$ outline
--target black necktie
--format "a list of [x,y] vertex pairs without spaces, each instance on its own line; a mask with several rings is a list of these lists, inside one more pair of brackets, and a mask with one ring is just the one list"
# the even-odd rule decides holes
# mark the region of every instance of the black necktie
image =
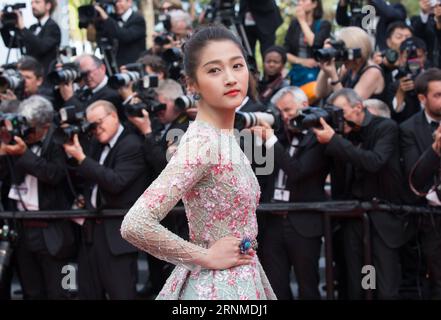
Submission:
[[435,121],[431,121],[430,124],[431,129],[432,133],[438,128],[439,124],[439,123]]

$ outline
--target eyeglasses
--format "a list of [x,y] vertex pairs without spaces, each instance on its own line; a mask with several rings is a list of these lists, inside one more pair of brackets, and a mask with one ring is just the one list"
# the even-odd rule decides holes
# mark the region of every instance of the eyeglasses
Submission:
[[101,118],[96,121],[92,122],[90,122],[90,127],[89,127],[91,131],[93,131],[97,129],[97,128],[103,124],[105,118],[109,116],[112,113],[109,113],[107,114]]

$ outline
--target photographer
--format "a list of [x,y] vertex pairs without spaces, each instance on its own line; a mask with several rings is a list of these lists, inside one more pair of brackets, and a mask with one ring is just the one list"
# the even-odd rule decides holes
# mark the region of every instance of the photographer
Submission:
[[392,119],[400,123],[406,120],[414,114],[419,112],[421,109],[420,103],[417,96],[414,83],[415,79],[426,67],[426,47],[424,42],[420,38],[412,37],[404,41],[400,47],[400,59],[399,57],[400,67],[396,77],[397,79],[390,87],[392,98],[391,104]]
[[95,9],[100,18],[96,23],[97,33],[97,38],[105,37],[109,39],[118,39],[118,49],[116,53],[116,58],[118,66],[125,65],[125,64],[135,62],[146,49],[145,43],[146,39],[146,23],[144,17],[138,13],[134,12],[132,8],[133,3],[132,0],[115,0],[114,5],[117,18],[109,16],[103,8],[99,5],[95,5]]
[[[363,107],[363,99],[352,89],[343,89],[336,92],[328,99],[328,103],[343,110],[344,120],[344,135],[337,134],[333,128],[322,118],[320,122],[323,128],[315,128],[314,131],[319,143],[326,145],[325,154],[332,157],[331,178],[332,196],[334,200],[347,200],[370,201],[375,199],[401,204],[403,181],[400,168],[398,128],[394,121],[386,118],[374,116]],[[373,264],[376,269],[376,299],[397,299],[401,279],[400,272],[400,260],[398,248],[404,244],[404,221],[393,213],[374,211],[369,214],[371,225],[371,238],[373,257]],[[363,261],[362,223],[358,218],[342,221],[343,227],[344,246],[348,281],[348,299],[363,299],[363,291],[361,284]]]
[[[71,142],[63,145],[65,152],[77,161],[76,171],[86,182],[85,192],[84,196],[87,210],[116,209],[126,209],[132,206],[135,201],[145,189],[148,183],[146,167],[143,157],[142,142],[138,135],[133,134],[121,124],[115,107],[109,101],[99,100],[88,106],[86,113],[88,122],[93,125],[92,130],[94,138],[91,142],[89,150],[83,151],[76,134]],[[81,232],[82,237],[78,260],[79,266],[78,278],[80,299],[104,299],[106,292],[110,299],[132,299],[136,298],[137,249],[121,238],[119,231],[123,217],[104,219],[86,219],[82,222]]]
[[80,73],[83,86],[74,92],[73,82],[61,83],[59,86],[59,92],[64,102],[63,106],[75,105],[79,111],[84,111],[88,105],[98,100],[105,100],[110,102],[119,108],[121,103],[121,99],[117,91],[108,87],[108,78],[106,74],[106,67],[103,62],[94,55],[84,54],[76,59],[76,62],[79,66],[79,75]]
[[[347,27],[341,29],[335,41],[338,43],[338,48],[333,47],[327,39],[324,47],[334,52],[320,63],[320,71],[317,79],[316,94],[317,98],[326,98],[330,93],[335,92],[343,88],[353,88],[363,99],[376,98],[385,101],[386,97],[384,92],[385,86],[385,82],[381,68],[369,59],[372,53],[372,46],[368,35],[363,29],[356,27]],[[343,64],[337,71],[336,66],[336,59],[331,55],[337,55]]]
[[[46,210],[69,210],[72,200],[68,191],[65,170],[65,155],[61,147],[53,143],[53,127],[51,126],[53,117],[53,109],[49,101],[39,96],[34,96],[20,103],[18,113],[13,121],[16,131],[26,133],[22,135],[7,134],[6,126],[2,128],[2,138],[8,136],[10,140],[8,144],[2,143],[0,148],[2,181],[7,175],[11,181],[11,187],[8,196],[13,206],[7,210],[31,211]],[[24,299],[65,299],[69,297],[69,292],[62,287],[63,267],[69,264],[70,259],[75,253],[75,238],[70,220],[64,220],[24,219],[21,224],[15,252],[18,265],[18,273],[23,291]]]
[[[385,35],[389,24],[398,20],[405,21],[407,16],[406,9],[401,3],[389,4],[384,0],[371,0],[365,1],[355,0],[339,0],[336,13],[336,20],[337,24],[344,27],[349,26],[363,27],[362,22],[364,15],[362,12],[362,8],[364,4],[371,5],[375,8],[376,15],[379,19],[375,27],[375,48],[381,51],[386,48],[386,40]],[[349,17],[348,12],[349,6],[351,9],[351,17]],[[365,30],[369,32],[369,29]]]
[[[28,28],[25,28],[24,22],[22,14],[19,10],[15,11],[17,17],[16,24],[13,29],[3,27],[0,32],[6,47],[13,48],[25,48],[25,54],[35,57],[44,67],[46,75],[51,65],[56,59],[56,53],[61,41],[61,32],[59,27],[55,21],[50,17],[54,11],[57,4],[56,0],[31,0],[33,16],[39,21]],[[1,20],[1,12],[0,17]]]
[[39,95],[44,97],[52,102],[53,100],[53,95],[50,89],[43,86],[44,78],[44,70],[42,65],[34,58],[29,56],[25,56],[20,59],[17,64],[18,73],[19,72],[23,82],[22,88],[18,88],[15,92],[9,89],[4,94],[0,94],[0,101],[7,101],[10,103],[14,103],[14,99],[18,102],[34,95]]
[[432,66],[441,67],[440,55],[439,54],[441,38],[441,4],[439,1],[423,0],[419,0],[420,11],[418,16],[415,16],[411,18],[412,27],[414,28],[414,34],[425,42],[427,48],[428,58],[432,65]]
[[329,38],[332,26],[327,20],[322,19],[323,11],[321,0],[302,0],[298,2],[296,9],[296,19],[293,19],[286,33],[284,45],[288,52],[287,56],[288,61],[293,65],[288,75],[292,86],[301,86],[311,81],[315,81],[319,72],[318,63],[313,58],[313,49],[323,47],[324,41]]
[[[401,146],[406,178],[408,178],[409,186],[418,197],[416,203],[439,207],[441,198],[438,188],[440,183],[441,128],[439,124],[441,120],[441,105],[439,97],[441,93],[441,71],[436,68],[431,68],[419,75],[415,82],[415,91],[423,109],[400,125]],[[441,254],[440,219],[439,214],[434,214],[421,218],[419,225],[420,236],[423,254],[427,264],[428,269],[422,271],[423,275],[428,278],[430,285],[430,299],[441,299]]]
[[[263,192],[262,201],[275,203],[286,202],[303,202],[326,201],[324,186],[328,170],[328,160],[324,154],[324,145],[319,144],[312,130],[298,128],[293,126],[293,120],[297,118],[301,110],[308,106],[308,99],[302,90],[296,87],[287,87],[282,89],[270,100],[281,111],[284,122],[284,134],[277,138],[269,125],[262,122],[259,130],[253,129],[265,142],[267,150],[273,149],[275,161],[275,169],[266,188]],[[275,212],[267,216],[263,238],[262,263],[277,298],[285,300],[293,298],[290,287],[290,273],[293,265],[299,288],[299,299],[320,299],[319,287],[319,259],[323,233],[322,216],[306,211],[301,213]]]

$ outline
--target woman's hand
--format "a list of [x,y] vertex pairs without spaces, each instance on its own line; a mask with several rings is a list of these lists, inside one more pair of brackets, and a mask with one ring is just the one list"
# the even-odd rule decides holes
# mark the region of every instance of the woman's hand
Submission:
[[208,254],[203,257],[199,263],[202,267],[208,269],[221,270],[243,265],[251,264],[255,251],[250,248],[246,254],[241,254],[239,246],[242,240],[232,236],[228,236],[220,239],[213,243],[208,250]]

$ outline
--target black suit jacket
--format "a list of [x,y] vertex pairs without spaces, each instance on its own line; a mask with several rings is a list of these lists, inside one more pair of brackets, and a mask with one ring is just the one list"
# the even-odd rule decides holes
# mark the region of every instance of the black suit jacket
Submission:
[[256,27],[259,32],[263,35],[269,34],[273,34],[282,23],[283,21],[278,7],[274,0],[241,0],[239,14],[241,18],[242,24],[244,21],[246,11],[250,11],[256,23]]
[[[61,32],[59,27],[55,21],[51,18],[49,18],[42,28],[38,35],[35,35],[34,32],[37,28],[37,24],[32,25],[29,29],[25,29],[21,31],[15,31],[17,34],[18,42],[13,43],[10,47],[14,48],[18,48],[20,45],[25,47],[26,54],[34,57],[44,66],[46,74],[48,72],[50,64],[56,60],[56,49],[60,46],[61,38]],[[1,33],[5,46],[10,46],[11,37],[10,33],[6,30],[2,28]]]
[[127,21],[123,23],[122,27],[119,26],[117,21],[110,17],[98,24],[97,29],[99,33],[98,37],[106,37],[118,40],[118,50],[116,55],[116,59],[119,66],[135,62],[146,49],[146,23],[144,17],[137,13],[133,12],[130,16]]
[[[385,50],[387,47],[386,43],[387,29],[388,25],[393,22],[398,20],[405,21],[407,14],[406,9],[403,5],[399,3],[391,4],[387,4],[385,0],[370,0],[369,3],[375,7],[376,11],[376,15],[380,17],[379,21],[376,27],[376,32],[375,36],[376,40],[376,46],[378,46],[380,50]],[[337,5],[336,18],[337,23],[341,26],[349,26],[351,22],[348,13],[348,5],[344,6]],[[356,26],[361,27],[360,24]]]
[[411,18],[411,24],[413,28],[413,32],[414,36],[421,38],[425,43],[427,47],[427,60],[432,62],[433,66],[437,67],[441,66],[440,60],[441,56],[439,52],[440,48],[441,38],[441,30],[437,29],[433,14],[430,14],[427,23],[423,23],[421,19],[420,15]]
[[[329,160],[325,155],[325,145],[319,144],[313,132],[309,131],[300,142],[292,158],[288,151],[289,144],[279,140],[273,147],[275,162],[275,168],[274,173],[269,180],[266,190],[263,193],[263,199],[268,202],[272,199],[274,191],[275,179],[278,174],[280,168],[287,174],[286,189],[290,191],[290,202],[305,202],[326,201],[326,196],[324,188],[326,177],[329,171]],[[306,237],[314,237],[323,234],[323,226],[321,214],[311,213],[298,213],[288,214],[289,220],[298,233]]]
[[[365,120],[359,133],[351,136],[351,140],[335,134],[326,148],[326,154],[333,158],[333,165],[331,170],[333,198],[337,200],[346,200],[355,199],[363,201],[370,201],[375,198],[388,201],[399,205],[403,196],[403,179],[400,167],[399,156],[399,132],[397,124],[392,120],[371,115],[366,109]],[[405,242],[404,227],[404,221],[400,218],[393,214],[384,212],[371,212],[370,216],[374,226],[381,237],[390,248],[397,248]],[[352,142],[357,139],[360,143],[358,147]]]
[[[66,174],[66,157],[63,148],[59,145],[53,143],[52,136],[52,127],[43,143],[40,156],[38,156],[29,149],[21,156],[17,157],[11,157],[13,167],[14,175],[11,176],[4,156],[1,162],[2,180],[8,175],[12,183],[17,185],[22,183],[26,175],[34,175],[38,180],[38,197],[40,210],[67,210],[71,208],[73,197],[67,187]],[[49,223],[48,227],[43,229],[43,234],[46,247],[48,251],[52,256],[61,258],[72,256],[75,252],[75,238],[72,224],[70,220],[56,220]],[[12,206],[7,209],[16,209],[16,202],[11,200]]]
[[[125,129],[124,130],[114,146],[110,151],[105,160],[103,165],[98,164],[102,149],[100,144],[96,140],[92,141],[89,151],[84,161],[77,167],[77,171],[80,176],[87,180],[87,182],[84,193],[86,201],[86,207],[92,209],[91,201],[91,196],[94,185],[98,184],[98,197],[100,197],[101,206],[96,209],[126,209],[130,208],[147,187],[148,180],[147,177],[146,166],[143,155],[143,147],[141,138]],[[111,252],[115,255],[138,251],[120,236],[120,227],[122,222],[122,218],[104,219],[104,224],[109,247]]]
[[[440,157],[433,151],[432,146],[433,141],[431,128],[428,122],[424,111],[422,110],[401,124],[400,129],[401,137],[401,149],[406,179],[410,179],[416,189],[420,192],[427,192],[433,186],[440,163]],[[420,198],[418,202],[415,198],[414,202],[426,203],[425,198]],[[413,169],[413,174],[411,174]]]

